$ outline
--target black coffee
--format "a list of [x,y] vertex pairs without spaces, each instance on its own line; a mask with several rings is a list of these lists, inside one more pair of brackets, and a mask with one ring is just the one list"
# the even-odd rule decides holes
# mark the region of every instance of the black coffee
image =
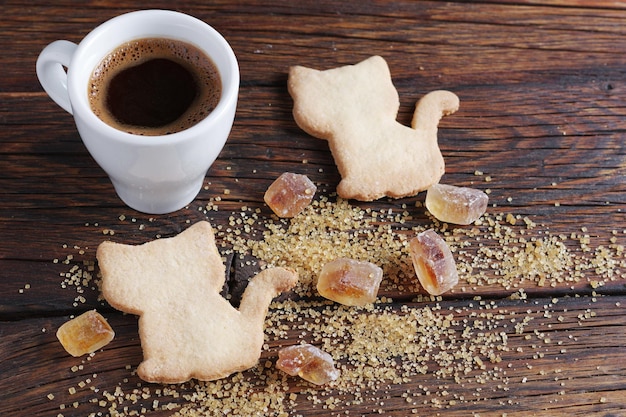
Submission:
[[105,57],[92,73],[89,94],[90,105],[95,114],[108,124],[120,130],[139,135],[164,135],[174,133],[191,127],[203,119],[216,107],[221,95],[221,84],[218,70],[210,58],[196,47],[182,41],[160,38],[146,38],[123,44]]

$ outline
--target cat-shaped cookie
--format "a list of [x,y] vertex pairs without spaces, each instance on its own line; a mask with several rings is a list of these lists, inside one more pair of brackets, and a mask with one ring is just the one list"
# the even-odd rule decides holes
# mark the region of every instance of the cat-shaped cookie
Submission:
[[396,198],[416,195],[439,181],[445,170],[445,164],[437,142],[438,123],[442,116],[453,113],[459,108],[459,99],[454,93],[442,90],[430,92],[418,102],[410,128],[396,121],[399,105],[399,96],[392,83],[389,68],[381,56],[373,56],[357,64],[322,71],[299,66],[290,67],[287,87],[294,101],[293,115],[296,122],[303,130],[315,137],[327,140],[342,179],[337,188],[338,195],[343,198],[370,201],[386,196]]
[[275,296],[290,289],[298,282],[297,272],[284,268],[267,268],[250,280],[243,294],[239,309],[235,309],[220,293],[225,280],[225,268],[217,248],[211,224],[201,220],[175,237],[158,239],[139,245],[129,245],[105,241],[97,248],[97,257],[102,276],[101,288],[105,299],[116,309],[139,316],[139,333],[144,357],[136,372],[145,382],[180,383],[193,378],[201,380],[214,380],[253,367],[260,357],[264,340],[264,324],[269,304]]

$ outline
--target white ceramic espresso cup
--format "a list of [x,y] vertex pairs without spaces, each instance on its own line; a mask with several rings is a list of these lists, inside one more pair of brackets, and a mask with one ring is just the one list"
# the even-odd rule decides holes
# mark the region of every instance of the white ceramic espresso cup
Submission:
[[[160,214],[176,211],[193,201],[202,187],[206,173],[224,146],[233,124],[239,89],[239,72],[237,60],[229,44],[217,31],[201,20],[178,12],[163,10],[142,10],[118,16],[97,27],[78,44],[63,40],[55,41],[44,48],[37,60],[37,75],[45,91],[61,107],[74,116],[78,132],[91,155],[108,175],[118,195],[129,207],[145,213]],[[104,57],[124,43],[141,38],[170,38],[193,44],[210,57],[219,71],[222,87],[221,97],[217,106],[206,118],[186,130],[163,136],[144,136],[131,134],[117,129],[105,123],[92,112],[88,98],[88,87],[92,72]]]

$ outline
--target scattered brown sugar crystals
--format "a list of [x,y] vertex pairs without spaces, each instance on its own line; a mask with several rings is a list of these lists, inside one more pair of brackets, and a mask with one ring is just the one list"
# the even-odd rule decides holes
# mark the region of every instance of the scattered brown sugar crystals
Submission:
[[[299,302],[278,303],[270,310],[265,358],[254,369],[218,381],[206,382],[191,381],[187,384],[170,386],[145,385],[131,377],[115,384],[93,372],[102,372],[103,362],[89,356],[71,370],[81,380],[69,387],[50,392],[46,401],[60,404],[60,415],[106,415],[120,417],[162,415],[197,417],[229,414],[243,416],[259,415],[280,417],[297,416],[309,409],[328,416],[388,414],[392,406],[400,406],[405,415],[445,415],[445,410],[458,411],[479,408],[487,401],[503,413],[528,406],[511,394],[520,389],[528,389],[531,381],[554,393],[556,401],[579,385],[581,375],[570,371],[570,363],[587,354],[588,323],[602,319],[603,314],[622,315],[624,307],[605,298],[575,297],[555,298],[538,304],[520,291],[521,297],[515,300],[470,300],[448,303],[394,305],[376,304],[367,309]],[[271,358],[277,354],[277,347],[295,339],[313,342],[332,355],[342,376],[330,386],[303,386],[276,369]],[[93,414],[94,403],[100,407],[100,411]]]
[[379,288],[383,275],[382,269],[373,263],[346,258],[339,258],[324,265],[318,279],[317,287],[318,291],[323,297],[348,306],[363,306],[376,300]]
[[[379,292],[379,297],[390,292],[408,294],[420,292],[408,246],[409,238],[427,229],[421,224],[416,223],[406,206],[382,209],[354,206],[342,199],[332,200],[324,195],[314,201],[295,219],[263,220],[255,209],[248,208],[232,215],[228,225],[218,226],[218,235],[223,241],[223,245],[240,254],[250,254],[266,264],[291,267],[297,270],[300,280],[295,290],[301,297],[315,296],[314,286],[323,265],[341,256],[374,263],[382,268],[385,277]],[[454,255],[459,275],[459,291],[472,291],[483,285],[497,285],[513,290],[529,285],[541,286],[586,283],[592,280],[603,282],[626,278],[625,238],[626,230],[613,230],[611,241],[597,241],[585,230],[554,234],[547,226],[534,223],[530,217],[509,213],[485,214],[470,227],[454,227],[434,221],[430,227],[437,231],[446,242]]]
[[457,284],[459,279],[455,261],[450,249],[443,238],[441,238],[434,230],[430,229],[419,234],[410,241],[410,252],[417,276],[422,286],[429,294],[436,295],[440,295],[450,290]]
[[277,368],[292,376],[298,376],[316,385],[323,385],[338,379],[340,374],[339,370],[335,368],[334,362],[331,355],[316,347],[310,344],[302,344],[283,348],[278,351],[278,361],[275,363]]
[[57,337],[67,352],[76,357],[95,352],[105,346],[114,339],[114,332],[104,317],[95,310],[90,310],[71,320],[60,326],[56,333]]
[[[52,263],[66,265],[70,266],[68,270],[60,273],[60,277],[62,278],[61,287],[65,289],[72,288],[77,292],[73,302],[73,307],[77,307],[87,301],[84,295],[86,291],[97,290],[97,286],[95,281],[95,262],[93,259],[84,257],[89,248],[75,245],[71,247],[72,253],[67,254],[64,259],[54,259]],[[64,244],[63,249],[69,250],[70,246]],[[81,262],[78,258],[84,258]]]
[[626,278],[626,260],[624,246],[616,237],[620,235],[626,237],[626,230],[621,231],[613,230],[610,241],[599,241],[591,236],[586,228],[566,234],[553,234],[544,226],[537,225],[527,217],[501,214],[482,218],[478,227],[455,229],[453,234],[446,239],[455,246],[455,255],[460,277],[470,285],[463,290],[475,290],[481,286],[497,284],[507,289],[516,290],[530,285],[555,287],[569,285],[571,289],[596,281],[602,283]]
[[460,187],[443,184],[435,184],[427,190],[425,202],[426,207],[434,217],[443,222],[461,225],[468,225],[473,223],[481,217],[486,211],[488,202],[488,198],[487,194],[480,190],[466,187]]
[[[294,220],[281,219],[275,222],[269,221],[261,225],[264,229],[262,236],[237,235],[234,230],[245,227],[248,221],[244,218],[233,218],[228,228],[222,228],[221,236],[231,245],[234,251],[243,254],[248,253],[269,265],[286,266],[296,269],[300,278],[299,284],[295,290],[301,297],[311,297],[316,295],[315,284],[324,265],[335,259],[343,257],[374,263],[382,269],[385,277],[385,285],[396,286],[403,291],[415,293],[419,292],[419,285],[411,280],[415,273],[406,247],[407,241],[405,234],[410,216],[407,210],[394,210],[390,209],[376,210],[368,208],[363,209],[349,204],[346,200],[331,201],[325,195],[315,200]],[[256,213],[246,214],[254,218]]]
[[[375,304],[365,308],[348,307],[335,304],[321,306],[304,302],[284,302],[268,316],[269,341],[298,338],[317,345],[334,358],[341,371],[341,377],[332,386],[332,391],[317,391],[315,397],[324,405],[328,397],[351,398],[350,402],[333,403],[337,412],[373,402],[383,401],[387,392],[398,392],[391,386],[414,382],[410,386],[416,387],[415,381],[423,381],[419,388],[432,384],[432,397],[438,397],[436,385],[446,385],[451,397],[441,399],[442,403],[458,399],[457,392],[462,391],[464,385],[475,379],[500,384],[505,376],[497,372],[510,349],[507,331],[507,312],[494,303],[484,302],[447,308],[437,304]],[[421,394],[407,387],[407,392],[418,401]],[[519,323],[520,332],[524,332],[525,324]],[[374,408],[373,415],[379,410]]]
[[264,196],[264,200],[276,215],[282,218],[291,218],[296,216],[307,206],[311,203],[317,189],[313,182],[305,175],[286,172],[278,177],[268,188]]
[[[82,397],[67,395],[67,389],[51,391],[46,401],[59,404],[59,415],[71,410],[70,415],[151,416],[194,417],[212,415],[262,415],[278,417],[296,416],[309,409],[320,415],[385,415],[400,398],[407,403],[403,415],[443,415],[449,410],[485,409],[481,404],[495,405],[502,414],[526,408],[512,393],[537,381],[563,401],[581,382],[578,375],[569,371],[571,361],[588,355],[586,344],[593,344],[587,326],[605,316],[623,316],[625,303],[613,303],[608,297],[576,295],[545,300],[527,297],[525,291],[542,285],[586,291],[626,278],[626,229],[613,229],[608,240],[585,228],[556,232],[529,217],[513,213],[487,213],[470,227],[456,228],[433,219],[432,226],[410,216],[414,208],[403,205],[375,209],[321,196],[293,220],[262,218],[260,207],[241,206],[217,226],[222,253],[252,253],[262,264],[291,265],[301,274],[301,281],[314,282],[324,264],[340,256],[372,261],[383,268],[385,276],[377,302],[364,307],[348,307],[334,303],[294,300],[273,303],[266,318],[266,342],[260,363],[250,370],[216,381],[169,386],[144,385],[135,375],[116,382],[95,375],[108,365],[89,355],[82,358],[83,377],[75,388]],[[493,300],[469,299],[441,300],[436,296],[417,296],[412,302],[390,303],[388,297],[420,291],[408,250],[409,238],[431,226],[446,240],[456,258],[460,281],[455,290],[469,293],[491,284],[511,289],[511,299]],[[278,348],[296,341],[312,343],[332,355],[342,376],[331,385],[301,387],[274,366]],[[60,281],[73,280],[66,288],[74,294],[74,282],[84,282],[85,276],[75,276],[94,257],[68,245],[60,256],[68,271]],[[209,201],[203,213],[208,218],[232,210],[232,203],[217,197]],[[121,219],[120,225],[150,234],[158,228],[142,226],[149,220]],[[127,369],[118,372],[126,377],[135,365],[128,364]],[[101,411],[91,414],[96,403]]]
[[[274,304],[266,319],[266,342],[264,357],[255,368],[220,380],[207,382],[192,381],[181,385],[163,385],[146,384],[134,377],[114,382],[110,373],[104,378],[93,372],[102,372],[103,360],[83,358],[82,380],[70,388],[76,395],[67,395],[67,389],[51,392],[47,401],[60,403],[60,416],[66,409],[70,415],[151,416],[193,417],[222,415],[287,417],[301,415],[307,411],[320,415],[336,416],[388,414],[394,405],[404,415],[445,415],[447,410],[460,412],[493,405],[502,415],[513,409],[523,410],[529,405],[513,393],[531,387],[525,383],[538,382],[541,388],[553,393],[576,391],[581,383],[592,377],[601,379],[603,374],[593,372],[594,376],[572,372],[571,362],[588,356],[586,342],[592,343],[587,326],[603,320],[602,315],[616,316],[623,314],[624,307],[606,298],[571,297],[537,300],[529,300],[521,290],[518,298],[495,300],[455,300],[438,303],[376,304],[363,308],[299,301],[287,301]],[[296,340],[314,344],[332,356],[342,375],[334,383],[322,386],[303,385],[276,368],[274,359],[280,346],[292,344]],[[94,403],[100,407],[100,411],[93,415]]]

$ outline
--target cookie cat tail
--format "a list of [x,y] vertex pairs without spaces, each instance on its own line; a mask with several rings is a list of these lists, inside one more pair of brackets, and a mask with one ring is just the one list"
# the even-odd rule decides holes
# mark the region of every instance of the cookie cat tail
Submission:
[[250,280],[242,297],[239,309],[240,313],[249,320],[258,323],[262,325],[272,299],[282,293],[290,290],[295,286],[298,280],[298,275],[295,271],[285,268],[270,268],[262,271]]
[[422,97],[417,103],[411,125],[413,129],[418,129],[434,135],[434,139],[436,142],[436,135],[439,122],[443,116],[449,115],[457,111],[459,107],[459,98],[452,92],[444,90],[437,90],[429,93]]

